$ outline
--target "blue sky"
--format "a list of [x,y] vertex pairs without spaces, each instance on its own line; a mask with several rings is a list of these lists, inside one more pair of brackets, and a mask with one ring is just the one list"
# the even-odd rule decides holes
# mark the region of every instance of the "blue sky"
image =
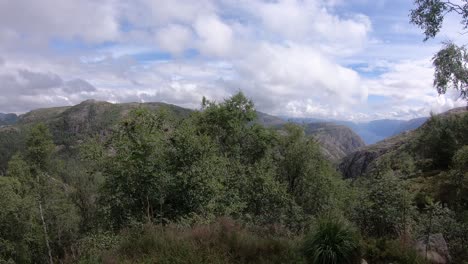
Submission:
[[409,0],[281,0],[275,1],[253,0],[134,0],[37,0],[0,1],[0,112],[22,113],[35,108],[75,104],[91,98],[113,102],[137,102],[160,101],[191,108],[198,108],[203,95],[213,100],[221,100],[240,90],[253,100],[260,111],[283,116],[328,118],[361,121],[385,118],[407,119],[427,115],[467,104],[457,99],[456,92],[439,97],[432,87],[432,75],[431,58],[444,40],[452,40],[461,44],[468,43],[467,35],[461,35],[462,29],[455,16],[447,17],[443,30],[437,38],[423,43],[422,31],[409,23],[408,13],[414,4]]

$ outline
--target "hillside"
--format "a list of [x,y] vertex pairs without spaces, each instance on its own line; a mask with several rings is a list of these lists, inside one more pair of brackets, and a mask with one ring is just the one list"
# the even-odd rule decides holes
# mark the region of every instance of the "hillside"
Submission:
[[[114,104],[89,100],[73,106],[34,110],[21,116],[15,125],[0,127],[0,159],[2,167],[10,159],[8,171],[3,170],[0,185],[3,207],[14,212],[2,215],[4,240],[12,248],[19,248],[23,259],[41,259],[39,263],[47,263],[46,255],[64,263],[118,263],[155,263],[166,256],[171,262],[185,263],[195,260],[199,263],[304,263],[303,246],[308,244],[306,229],[324,228],[330,224],[351,232],[349,238],[357,249],[362,246],[362,257],[372,263],[406,263],[407,257],[418,258],[415,247],[427,228],[444,237],[455,262],[465,257],[466,247],[462,235],[466,232],[460,208],[466,208],[466,188],[458,188],[455,175],[464,174],[468,140],[468,116],[465,109],[457,109],[432,118],[420,128],[366,147],[362,139],[349,128],[332,123],[288,124],[280,118],[255,111],[253,103],[240,93],[221,103],[208,103],[204,110],[191,115],[191,110],[160,103],[143,103]],[[31,203],[38,193],[42,194],[49,239],[53,242],[49,255],[44,247],[41,221],[34,220],[42,213],[41,203],[36,209]],[[433,200],[448,205],[445,216],[432,219],[428,210]],[[338,211],[352,224],[337,222],[321,217]],[[356,178],[351,181],[344,179],[329,160],[336,161],[348,154],[340,165],[346,178]],[[408,243],[401,244],[399,236],[404,230],[415,230],[408,234]],[[97,134],[101,135],[89,144],[81,144],[85,139]],[[161,115],[152,110],[166,108],[169,115]],[[78,249],[76,256],[68,257],[67,249]],[[84,147],[79,159],[76,151],[79,144]],[[32,244],[16,238],[33,237]],[[22,155],[10,158],[19,149]],[[12,250],[8,255],[20,260]],[[320,223],[310,223],[310,219],[319,219]],[[415,216],[413,221],[406,221],[407,216]],[[38,251],[29,253],[30,245]],[[147,110],[130,111],[141,107]],[[443,259],[451,259],[447,252]]]
[[8,114],[0,113],[0,126],[7,125],[11,125],[16,123],[18,119],[18,117],[17,115],[12,113]]
[[367,144],[373,144],[406,131],[413,130],[421,126],[428,118],[426,117],[422,117],[409,120],[385,119],[369,121],[370,122],[356,122],[339,120],[310,118],[289,118],[290,121],[302,124],[319,123],[332,123],[345,126],[349,128],[360,137]]
[[75,149],[77,144],[88,137],[97,134],[106,134],[125,116],[129,113],[131,109],[142,107],[154,110],[163,107],[167,109],[176,116],[181,117],[187,116],[190,112],[190,110],[176,106],[163,103],[133,103],[115,104],[92,100],[88,100],[74,106],[47,108],[34,110],[19,116],[15,125],[7,127],[0,127],[0,174],[5,170],[7,161],[15,152],[23,147],[24,141],[24,130],[33,125],[41,122],[46,124],[49,128],[53,136],[54,142],[57,145],[64,151],[69,153]]
[[[301,124],[305,127],[305,134],[314,137],[320,145],[323,153],[330,161],[335,162],[339,161],[342,158],[361,147],[365,146],[365,144],[361,137],[348,127],[344,125],[339,125],[332,122],[324,122],[326,121],[319,122],[316,120],[308,119],[309,124],[305,122]],[[288,122],[281,118],[260,112],[257,112],[257,122],[267,127],[272,127],[281,129],[281,127],[288,123]],[[295,120],[289,120],[293,122]]]
[[[41,122],[47,124],[53,136],[55,142],[62,150],[67,152],[74,151],[76,144],[90,136],[97,134],[106,134],[125,116],[133,109],[140,107],[147,108],[151,110],[155,110],[163,107],[167,109],[176,117],[187,117],[192,110],[168,104],[155,102],[147,103],[128,103],[114,104],[106,102],[92,100],[88,100],[74,106],[70,106],[47,108],[34,110],[24,114],[16,118],[14,127],[0,129],[0,172],[4,170],[6,166],[6,162],[16,151],[22,147],[24,136],[22,132],[25,127]],[[306,127],[306,133],[315,137],[322,147],[323,153],[331,160],[335,162],[363,145],[362,140],[348,128],[331,124],[317,123]],[[279,128],[288,122],[280,118],[257,111],[257,122],[267,127]]]
[[[340,163],[339,168],[345,178],[355,178],[359,176],[364,175],[376,167],[385,160],[388,159],[396,160],[399,155],[410,155],[412,159],[418,162],[423,162],[422,152],[420,144],[421,138],[433,131],[438,129],[434,123],[430,120],[417,129],[412,131],[407,131],[372,145],[370,145],[355,152],[345,157]],[[462,107],[460,108],[456,108],[436,116],[433,118],[440,118],[450,124],[454,123],[462,118],[466,118],[467,114],[467,108]],[[422,120],[420,119],[412,123],[416,125]],[[468,136],[468,131],[461,131],[458,133],[466,133]]]
[[336,162],[347,155],[351,153],[357,149],[365,146],[364,141],[355,133],[349,128],[345,126],[331,123],[311,123],[307,124],[305,130],[306,134],[311,135],[318,141],[322,148],[323,153],[328,157],[331,161]]

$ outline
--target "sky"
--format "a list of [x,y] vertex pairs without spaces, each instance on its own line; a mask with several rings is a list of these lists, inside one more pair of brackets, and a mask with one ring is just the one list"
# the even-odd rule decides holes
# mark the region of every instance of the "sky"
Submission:
[[424,42],[422,31],[409,23],[409,13],[414,4],[411,0],[134,0],[0,0],[0,112],[24,113],[33,109],[77,104],[88,99],[102,100],[112,102],[164,102],[195,109],[200,107],[202,96],[219,102],[240,90],[252,99],[259,111],[281,116],[325,118],[358,121],[381,119],[407,119],[419,117],[466,105],[454,91],[440,97],[432,86],[433,74],[431,59],[443,41],[452,40],[459,44],[468,44],[468,34],[464,34],[458,17],[450,16],[445,20],[443,29],[437,38]]

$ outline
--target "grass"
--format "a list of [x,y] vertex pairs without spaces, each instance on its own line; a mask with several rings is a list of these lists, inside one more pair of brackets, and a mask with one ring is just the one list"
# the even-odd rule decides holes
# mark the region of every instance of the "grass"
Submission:
[[175,225],[171,225],[163,227],[152,224],[146,224],[142,226],[124,230],[120,235],[119,243],[111,249],[100,253],[100,256],[87,257],[106,264],[123,263],[147,263],[168,264],[189,263],[193,264],[204,263],[222,264],[229,263],[235,264],[239,263],[272,263],[305,263],[296,240],[284,237],[246,228],[227,218],[222,218],[211,224],[198,225],[191,227],[182,227]]

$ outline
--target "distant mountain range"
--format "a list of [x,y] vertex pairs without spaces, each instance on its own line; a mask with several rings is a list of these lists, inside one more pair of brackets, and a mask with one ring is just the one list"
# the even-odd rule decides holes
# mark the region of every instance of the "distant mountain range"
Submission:
[[[417,142],[419,136],[424,133],[424,130],[429,131],[436,129],[433,123],[427,122],[421,126],[419,118],[415,121],[410,120],[402,124],[404,125],[397,128],[405,131],[412,130],[386,139],[375,144],[361,148],[342,159],[339,168],[345,178],[355,178],[359,176],[364,175],[377,166],[379,162],[385,159],[391,167],[396,168],[404,162],[410,161],[411,166],[423,166],[427,164],[427,160],[423,160],[423,158],[418,151],[411,151],[413,143]],[[468,108],[464,107],[458,107],[437,115],[439,118],[450,120],[447,122],[454,122],[458,119],[464,118],[468,113]],[[425,176],[433,176],[441,171],[440,170],[435,172]],[[466,132],[454,131],[455,132],[467,135]],[[418,125],[418,129],[406,129],[413,128]],[[461,131],[463,127],[458,127]],[[405,157],[402,155],[408,155]],[[402,159],[400,164],[400,159]]]
[[388,119],[376,120],[368,122],[356,122],[336,120],[328,120],[312,118],[284,118],[293,122],[300,123],[310,124],[311,123],[318,123],[329,122],[334,123],[338,125],[343,125],[351,129],[362,138],[367,145],[372,144],[385,139],[399,134],[406,131],[413,130],[419,127],[429,118],[427,117],[418,118],[409,120],[396,120]]
[[[373,144],[377,142],[406,131],[413,130],[421,126],[429,117],[424,117],[408,120],[398,120],[388,119],[376,120],[368,122],[356,122],[328,119],[306,118],[296,118],[280,117],[274,116],[260,112],[258,112],[258,122],[268,126],[279,126],[284,124],[289,121],[301,124],[310,124],[331,123],[348,127],[355,133],[360,136],[366,145]],[[19,117],[15,114],[8,114],[0,113],[0,126],[5,125],[13,125],[19,121]],[[31,112],[35,113],[41,112],[36,110]]]
[[[55,144],[59,146],[62,152],[69,152],[74,153],[80,142],[93,135],[98,134],[104,135],[110,132],[115,125],[133,109],[143,107],[154,110],[164,107],[178,117],[183,118],[189,115],[193,110],[162,103],[133,103],[115,104],[90,100],[88,100],[74,106],[46,108],[34,110],[19,116],[1,115],[5,125],[0,126],[0,172],[5,169],[6,163],[9,159],[24,143],[25,132],[30,125],[41,122],[46,124],[50,129],[54,138]],[[314,137],[320,145],[325,156],[336,163],[345,156],[366,145],[361,138],[349,128],[343,125],[323,122],[310,124],[304,127],[306,134]],[[281,118],[263,113],[257,112],[257,123],[280,130],[288,122]]]
[[18,118],[19,117],[15,114],[10,113],[8,114],[0,113],[0,126],[4,125],[8,125],[15,124],[17,122]]
[[[6,149],[9,144],[10,154],[0,153],[0,158],[5,155],[9,157],[21,143],[21,137],[14,136],[26,125],[41,122],[48,124],[51,129],[57,144],[72,147],[79,141],[94,133],[105,133],[132,109],[142,106],[152,109],[157,109],[162,106],[166,106],[178,116],[187,116],[192,110],[162,103],[134,103],[114,104],[89,100],[74,106],[58,107],[38,109],[19,116],[15,114],[0,114],[0,136],[5,137],[0,142],[0,149]],[[403,132],[417,128],[425,122],[428,118],[420,118],[407,121],[399,120],[378,120],[365,123],[356,123],[347,121],[325,120],[310,118],[285,118],[257,112],[258,118],[256,122],[265,126],[280,129],[288,122],[294,122],[304,125],[306,134],[314,137],[321,146],[323,152],[331,161],[336,162],[366,145],[375,143]]]
[[[346,126],[330,122],[320,121],[315,122],[307,123],[304,124],[305,132],[308,135],[314,137],[316,141],[320,144],[323,153],[331,162],[337,162],[344,157],[358,149],[366,145],[359,135],[356,134],[353,130]],[[273,127],[280,130],[286,123],[291,122],[285,119],[260,112],[257,112],[257,122],[267,127]]]

